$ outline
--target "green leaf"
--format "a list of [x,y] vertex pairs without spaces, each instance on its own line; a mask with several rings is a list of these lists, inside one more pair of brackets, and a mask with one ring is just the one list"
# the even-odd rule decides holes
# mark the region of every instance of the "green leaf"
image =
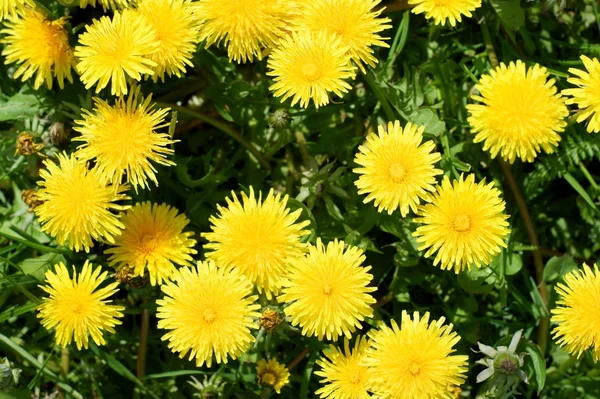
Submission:
[[439,119],[436,113],[432,110],[428,108],[424,108],[416,111],[407,116],[408,120],[418,126],[424,126],[424,133],[433,135],[437,137],[442,134],[445,130],[445,123]]
[[488,293],[493,289],[493,285],[487,283],[486,281],[491,274],[491,271],[487,268],[473,268],[470,270],[461,272],[458,276],[458,282],[461,287],[466,291],[470,293],[477,294],[484,294]]
[[0,313],[0,323],[2,323],[13,317],[33,311],[38,305],[37,303],[28,303],[21,306],[13,306]]
[[180,376],[189,375],[212,375],[214,372],[209,372],[197,370],[178,370],[174,371],[147,375],[142,379],[146,380],[164,378],[176,377]]
[[48,253],[39,257],[26,259],[18,264],[24,274],[31,276],[35,278],[39,281],[45,281],[45,274],[47,270],[56,264],[60,262],[66,263],[66,260],[63,255],[54,253]]
[[559,257],[555,256],[550,259],[546,264],[543,271],[543,277],[544,281],[548,282],[556,280],[573,270],[577,269],[578,265],[570,255],[566,254]]
[[94,354],[106,362],[108,366],[121,376],[133,382],[140,387],[143,387],[143,383],[126,367],[120,362],[112,356],[98,347],[94,342],[90,342],[90,348]]
[[598,211],[598,208],[591,198],[587,192],[575,178],[569,173],[565,171],[564,178],[590,206],[590,207],[596,211]]
[[523,10],[520,4],[520,0],[490,0],[492,5],[500,17],[503,23],[509,28],[513,30],[517,30],[524,24],[525,20],[525,15]]
[[11,97],[6,101],[0,100],[0,121],[5,121],[28,118],[33,117],[38,111],[41,105],[39,100],[34,94],[28,94],[18,93]]
[[546,368],[545,359],[539,347],[535,344],[531,342],[527,342],[526,346],[526,350],[532,363],[534,369],[535,375],[535,379],[537,386],[537,392],[539,395],[544,387],[546,378]]

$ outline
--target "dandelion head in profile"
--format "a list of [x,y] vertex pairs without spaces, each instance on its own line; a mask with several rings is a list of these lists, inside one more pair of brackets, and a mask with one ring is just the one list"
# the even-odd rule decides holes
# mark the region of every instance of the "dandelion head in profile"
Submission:
[[584,55],[581,55],[585,70],[570,68],[569,73],[574,76],[568,77],[568,82],[578,87],[563,90],[562,94],[571,97],[566,100],[566,104],[575,104],[579,109],[577,116],[577,122],[581,123],[587,121],[587,131],[591,133],[596,133],[600,132],[600,93],[597,91],[600,86],[600,63],[596,57],[590,58]]

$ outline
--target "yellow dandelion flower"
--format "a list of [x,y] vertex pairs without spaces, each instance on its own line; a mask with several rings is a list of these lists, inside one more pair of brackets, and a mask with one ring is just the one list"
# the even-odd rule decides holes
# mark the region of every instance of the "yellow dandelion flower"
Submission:
[[200,40],[205,41],[207,47],[222,41],[227,49],[229,59],[239,63],[263,58],[261,53],[264,48],[271,48],[283,37],[287,34],[290,20],[297,14],[297,6],[295,1],[287,0],[204,0],[196,3],[195,15],[202,24],[199,31]]
[[175,353],[180,352],[180,358],[184,358],[189,351],[189,361],[195,358],[196,366],[201,367],[205,362],[208,367],[212,366],[213,353],[217,363],[228,363],[228,358],[235,359],[248,349],[255,339],[250,330],[258,328],[255,319],[260,316],[256,295],[251,295],[253,287],[249,280],[235,270],[228,270],[216,267],[214,262],[199,262],[196,268],[183,267],[175,271],[172,278],[174,282],[168,281],[160,287],[165,294],[165,299],[157,300],[159,321],[158,328],[171,330],[162,337],[163,341],[168,340],[170,349]]
[[582,60],[587,71],[580,70],[575,68],[569,68],[569,72],[576,77],[569,77],[568,82],[578,87],[576,88],[566,89],[561,92],[567,96],[572,96],[565,102],[568,104],[576,104],[580,111],[577,117],[577,122],[580,123],[589,119],[587,126],[587,131],[591,133],[600,133],[600,63],[597,58],[590,59],[584,55],[580,55]]
[[316,108],[329,103],[329,93],[333,92],[340,97],[352,88],[344,79],[354,78],[354,72],[351,66],[348,53],[349,47],[343,45],[340,37],[331,35],[324,31],[314,32],[302,30],[284,38],[269,56],[267,67],[271,70],[266,74],[273,77],[274,83],[270,88],[276,97],[281,97],[282,102],[288,98],[292,97],[292,106],[299,102],[301,107],[307,108],[311,98]]
[[306,245],[300,242],[300,238],[309,232],[302,229],[308,225],[308,221],[297,222],[301,214],[301,209],[291,212],[287,206],[288,196],[281,198],[280,194],[274,195],[272,189],[263,202],[261,192],[256,199],[252,186],[249,197],[243,192],[241,202],[233,191],[231,199],[227,198],[227,207],[217,206],[219,215],[210,217],[211,232],[201,234],[209,242],[203,247],[212,251],[205,253],[207,259],[215,261],[218,266],[238,270],[247,277],[258,289],[260,293],[264,292],[268,299],[278,294],[287,271],[287,261],[302,256],[306,249]]
[[579,358],[586,349],[591,348],[593,356],[595,362],[600,362],[600,320],[598,316],[598,309],[600,305],[600,270],[596,264],[591,268],[584,264],[582,269],[572,271],[564,277],[564,282],[557,285],[556,290],[560,297],[557,302],[556,308],[552,310],[552,321],[558,324],[553,331],[553,335],[559,345],[565,347],[568,352]]
[[300,16],[293,21],[298,29],[307,29],[315,32],[323,30],[330,34],[340,36],[342,44],[348,47],[348,52],[352,61],[365,73],[364,63],[374,67],[378,60],[373,54],[372,46],[389,47],[384,41],[389,38],[380,37],[379,33],[391,27],[389,18],[378,18],[385,7],[374,9],[382,0],[348,0],[344,1],[334,0],[317,0],[303,4]]
[[281,364],[274,358],[267,361],[263,358],[257,362],[257,381],[259,385],[267,385],[272,387],[278,395],[281,391],[281,388],[285,385],[289,383],[289,377],[290,375],[289,371],[285,365]]
[[475,135],[474,142],[484,142],[484,151],[489,151],[493,159],[499,152],[502,158],[512,164],[517,156],[523,161],[532,162],[541,149],[551,154],[561,138],[558,133],[563,131],[566,125],[564,118],[569,114],[564,100],[557,91],[554,79],[548,79],[549,74],[546,69],[537,64],[527,70],[523,62],[519,60],[515,63],[511,62],[508,67],[503,63],[498,67],[490,71],[490,75],[483,75],[475,87],[481,95],[472,95],[473,99],[484,104],[468,104],[467,109],[470,114],[468,120]]
[[94,160],[97,168],[105,179],[119,184],[124,176],[137,192],[138,185],[143,189],[148,187],[148,179],[158,185],[155,169],[152,162],[163,165],[170,166],[176,164],[165,157],[174,153],[170,145],[174,143],[169,134],[156,132],[156,130],[168,125],[164,120],[170,109],[155,109],[151,101],[151,95],[144,99],[140,94],[140,87],[133,88],[127,99],[122,97],[118,98],[112,107],[105,100],[94,98],[95,107],[91,112],[87,110],[82,111],[83,120],[76,120],[74,130],[82,134],[72,140],[82,142],[75,154],[78,159],[87,160]]
[[147,269],[150,279],[151,285],[162,284],[163,280],[168,280],[176,270],[175,264],[183,266],[191,266],[192,255],[198,253],[194,248],[196,241],[191,237],[193,233],[183,231],[189,222],[186,216],[178,213],[176,209],[164,204],[159,205],[147,202],[136,205],[126,211],[121,220],[125,227],[121,235],[115,239],[115,247],[109,249],[104,252],[110,255],[109,261],[111,266],[117,267],[121,265],[133,268],[135,276],[143,276]]
[[409,123],[402,129],[399,121],[388,122],[388,129],[386,133],[383,125],[378,126],[378,134],[371,133],[367,136],[365,144],[360,146],[354,162],[363,167],[352,170],[360,175],[355,184],[359,190],[358,194],[367,194],[364,203],[373,201],[379,212],[386,211],[390,214],[399,208],[403,218],[410,210],[416,212],[421,199],[427,199],[430,192],[435,191],[436,175],[444,173],[433,165],[441,159],[440,153],[434,152],[435,144],[431,139],[423,143],[423,127],[418,127]]
[[114,282],[103,288],[97,289],[100,284],[106,279],[108,273],[99,267],[94,270],[90,262],[86,261],[81,272],[77,274],[73,265],[73,277],[71,278],[65,265],[61,262],[55,265],[54,271],[48,270],[45,275],[47,285],[39,287],[49,294],[49,295],[37,309],[39,313],[38,317],[42,319],[41,324],[47,329],[56,328],[56,344],[62,347],[66,347],[74,340],[78,349],[83,347],[87,349],[90,335],[96,345],[105,345],[105,340],[103,334],[104,330],[115,334],[114,326],[122,323],[117,318],[123,317],[124,306],[110,305],[109,297],[118,291],[117,287],[118,283]]
[[444,270],[454,269],[458,273],[473,266],[479,267],[490,264],[494,255],[499,253],[502,247],[506,247],[505,239],[509,232],[505,204],[498,189],[494,188],[493,181],[486,185],[485,180],[475,184],[474,175],[470,173],[465,180],[461,174],[460,180],[454,180],[452,184],[447,176],[437,188],[437,192],[432,194],[431,203],[421,206],[418,217],[415,222],[421,224],[413,234],[420,245],[419,250],[427,250],[424,256],[428,257],[437,252],[434,262]]
[[369,334],[371,341],[371,348],[367,351],[365,363],[370,369],[369,379],[370,389],[380,398],[449,399],[454,397],[453,390],[464,382],[468,364],[468,357],[463,355],[452,355],[456,350],[452,348],[461,338],[453,331],[453,324],[444,325],[444,317],[430,323],[428,311],[421,317],[418,312],[414,312],[412,317],[403,310],[400,328],[393,319],[390,327],[382,324],[378,330],[372,330]]
[[373,277],[368,271],[372,268],[361,266],[365,259],[363,251],[357,247],[349,247],[345,249],[345,242],[336,240],[328,243],[326,248],[318,238],[315,246],[311,246],[307,255],[290,261],[288,277],[284,282],[283,294],[278,297],[278,301],[289,303],[283,312],[291,318],[292,325],[301,327],[303,336],[316,336],[320,341],[325,337],[329,340],[337,340],[339,336],[344,335],[349,338],[356,329],[361,327],[360,322],[374,314],[371,306],[375,301],[371,294],[376,288],[368,286]]
[[152,53],[158,50],[159,43],[156,32],[137,11],[126,10],[115,13],[112,19],[107,16],[103,16],[98,20],[94,19],[92,24],[88,25],[85,32],[79,36],[79,44],[75,49],[75,56],[79,58],[77,69],[87,90],[96,84],[96,94],[111,82],[111,94],[116,95],[127,94],[127,86],[126,75],[137,81],[141,80],[143,74],[153,75],[157,64],[149,58]]
[[315,392],[320,398],[341,399],[368,399],[372,397],[368,392],[368,368],[364,363],[366,359],[366,353],[370,346],[366,337],[358,336],[351,351],[348,338],[344,339],[344,349],[343,351],[333,345],[323,351],[324,357],[317,360],[317,364],[323,369],[314,373],[323,378],[320,382],[325,385]]
[[[88,5],[95,8],[98,3],[102,7],[104,11],[108,10],[106,9],[117,10],[128,7],[129,1],[127,0],[79,0],[79,4],[80,8],[86,8]],[[72,1],[68,0],[66,1]]]
[[67,20],[63,18],[52,21],[42,12],[36,9],[28,9],[19,17],[11,17],[0,32],[7,36],[0,41],[6,45],[2,53],[6,58],[5,64],[16,63],[20,65],[12,76],[16,79],[20,77],[23,82],[35,76],[33,85],[36,90],[45,83],[48,88],[52,88],[53,78],[56,77],[59,87],[63,88],[65,79],[72,83],[71,69],[75,64],[75,59],[68,38],[68,34],[64,26]]
[[198,24],[197,19],[194,15],[195,6],[188,0],[143,0],[137,3],[137,9],[147,20],[150,25],[156,30],[159,42],[158,50],[147,57],[156,63],[153,78],[154,82],[159,78],[164,81],[165,73],[169,76],[173,75],[180,77],[186,72],[186,66],[193,67],[191,60],[198,44]]
[[15,17],[20,14],[25,10],[27,5],[32,5],[32,2],[29,0],[3,0],[0,4],[0,21],[8,17]]
[[49,159],[44,161],[45,169],[40,170],[40,176],[43,180],[37,183],[41,188],[37,194],[39,200],[44,202],[36,208],[35,212],[42,226],[41,230],[56,238],[58,244],[63,245],[69,240],[69,248],[79,252],[83,248],[87,253],[93,245],[92,239],[97,240],[103,239],[113,244],[114,237],[120,235],[123,225],[113,211],[121,211],[129,207],[118,205],[117,201],[129,199],[123,192],[127,190],[127,186],[121,185],[108,185],[101,175],[98,169],[88,169],[87,163],[77,160],[74,156],[64,153],[58,155],[58,164]]
[[472,11],[482,6],[481,0],[409,0],[408,4],[416,6],[412,9],[412,13],[417,14],[425,13],[425,19],[434,19],[435,25],[444,25],[449,21],[451,26],[456,26],[456,23],[462,21],[462,16],[468,17],[472,17]]

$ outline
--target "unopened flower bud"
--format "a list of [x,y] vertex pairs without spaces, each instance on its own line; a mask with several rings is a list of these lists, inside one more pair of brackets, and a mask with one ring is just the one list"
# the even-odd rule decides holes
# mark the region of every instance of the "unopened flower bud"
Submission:
[[290,119],[290,113],[285,109],[278,109],[271,113],[268,118],[270,126],[276,129],[282,129],[288,127]]
[[34,135],[27,133],[23,132],[19,134],[17,139],[16,146],[15,155],[30,155],[37,154],[43,148],[43,144],[36,144],[34,141]]
[[4,359],[4,360],[0,365],[0,392],[7,392],[13,388],[18,382],[21,370],[16,368],[12,366],[8,359]]
[[269,308],[265,310],[259,318],[259,323],[261,328],[263,328],[266,332],[270,332],[276,329],[280,325],[283,320],[278,310]]
[[21,196],[23,200],[28,207],[30,212],[33,212],[37,207],[43,203],[44,202],[40,200],[37,195],[37,190],[35,189],[26,189],[21,191]]
[[54,122],[50,128],[50,142],[55,146],[60,146],[65,143],[68,139],[68,134],[65,127],[64,123],[60,122]]

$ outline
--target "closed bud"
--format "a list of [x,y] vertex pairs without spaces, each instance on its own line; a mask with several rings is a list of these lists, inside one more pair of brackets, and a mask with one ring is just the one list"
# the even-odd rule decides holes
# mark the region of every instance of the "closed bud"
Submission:
[[0,392],[7,392],[13,388],[18,382],[21,370],[16,368],[12,366],[8,359],[4,359],[4,360],[0,365]]
[[50,128],[50,142],[55,146],[60,146],[64,144],[68,139],[68,134],[65,127],[64,123],[60,122],[54,122]]
[[34,141],[34,135],[27,133],[23,132],[19,134],[17,139],[16,146],[15,155],[30,155],[37,154],[43,148],[43,144],[36,144]]
[[37,207],[43,203],[44,202],[40,200],[37,195],[37,190],[35,189],[26,189],[21,191],[21,195],[22,199],[28,207],[30,212],[33,212]]
[[261,328],[263,328],[266,332],[270,332],[276,329],[280,325],[283,320],[278,310],[277,309],[267,308],[262,314],[259,318],[259,323]]
[[278,109],[269,115],[269,125],[276,129],[283,129],[288,127],[290,119],[290,113],[285,109]]

